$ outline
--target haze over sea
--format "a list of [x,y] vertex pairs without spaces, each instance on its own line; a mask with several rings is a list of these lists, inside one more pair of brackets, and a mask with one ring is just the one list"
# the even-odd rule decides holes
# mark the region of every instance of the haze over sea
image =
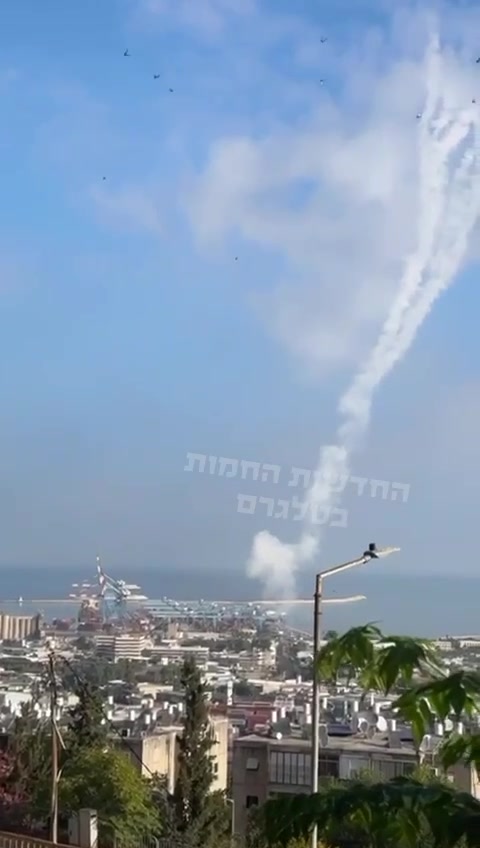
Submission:
[[[366,594],[367,600],[353,604],[325,607],[324,628],[342,629],[367,621],[377,621],[387,631],[429,636],[448,634],[461,635],[480,632],[479,602],[480,582],[478,578],[461,577],[457,578],[415,576],[401,577],[396,575],[376,574],[372,570],[340,575],[326,587],[325,597],[338,597],[356,594]],[[250,600],[262,597],[259,585],[237,570],[221,576],[215,573],[137,567],[131,570],[115,569],[114,576],[139,584],[146,595],[152,600],[167,596],[175,599]],[[0,610],[25,613],[41,610],[47,619],[55,616],[70,617],[76,614],[75,604],[54,603],[42,605],[29,603],[28,599],[65,599],[71,591],[71,583],[95,579],[90,569],[50,569],[38,567],[2,569],[0,598],[11,600],[23,596],[23,605],[0,603]],[[310,630],[311,608],[298,607],[288,612],[288,620],[299,627]],[[303,574],[300,581],[300,597],[310,597],[313,590],[311,576]]]

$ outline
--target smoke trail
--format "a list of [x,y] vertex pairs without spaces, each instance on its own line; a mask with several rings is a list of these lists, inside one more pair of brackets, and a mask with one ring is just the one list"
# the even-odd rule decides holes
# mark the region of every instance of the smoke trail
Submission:
[[[441,155],[435,173],[440,177],[429,192],[425,191],[426,211],[429,203],[435,202],[436,208],[420,235],[418,252],[414,255],[408,264],[398,299],[393,306],[375,347],[362,370],[355,378],[350,388],[340,402],[339,411],[343,414],[355,414],[362,396],[369,398],[375,389],[398,360],[405,352],[403,346],[398,346],[397,336],[405,316],[409,313],[422,286],[422,278],[432,271],[433,264],[437,263],[435,247],[441,251],[445,242],[445,234],[449,227],[451,197],[455,200],[463,180],[463,172],[470,161],[471,151],[467,151],[456,173],[451,179],[448,191],[448,158],[466,138],[471,130],[476,115],[470,110],[461,115],[459,122],[454,125],[442,145],[432,151],[432,161]],[[408,292],[408,307],[404,308],[403,300]],[[452,274],[461,262],[461,255],[457,263],[453,268]],[[440,221],[442,225],[440,235],[437,228]],[[441,235],[438,245],[436,238]]]
[[[265,530],[255,537],[247,567],[250,575],[264,578],[271,588],[290,596],[295,582],[295,572],[301,564],[311,560],[318,549],[320,538],[315,522],[316,514],[329,509],[339,500],[338,482],[349,473],[349,455],[358,446],[368,427],[374,393],[399,360],[404,356],[437,298],[450,284],[464,257],[471,232],[480,214],[480,155],[478,139],[479,116],[475,109],[466,110],[455,120],[442,101],[439,42],[437,37],[431,43],[426,62],[426,102],[419,133],[419,184],[418,241],[416,249],[408,259],[398,292],[377,341],[367,360],[340,401],[338,409],[344,420],[338,430],[337,444],[324,447],[314,482],[307,496],[309,521],[298,543],[285,545]],[[448,166],[452,157],[474,133],[473,149],[470,143],[456,170]]]
[[424,282],[417,287],[408,310],[403,312],[403,320],[397,321],[393,332],[387,332],[385,327],[369,359],[340,401],[339,410],[346,419],[339,429],[339,445],[327,447],[323,452],[316,480],[307,497],[312,510],[329,508],[336,502],[335,484],[341,476],[349,473],[348,462],[351,451],[356,447],[368,424],[374,392],[399,360],[405,355],[437,298],[452,282],[465,254],[473,227],[480,215],[480,148],[478,140],[478,115],[470,110],[463,114],[455,138],[462,141],[469,132],[474,131],[474,148],[468,148],[451,180],[450,189],[443,203],[444,210],[443,223],[438,235],[438,241],[432,244],[436,251],[430,253],[428,264],[424,269]]

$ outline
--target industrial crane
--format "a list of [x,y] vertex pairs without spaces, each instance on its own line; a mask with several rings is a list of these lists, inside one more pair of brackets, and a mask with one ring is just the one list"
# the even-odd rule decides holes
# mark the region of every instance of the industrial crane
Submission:
[[99,598],[104,621],[108,621],[115,617],[123,620],[128,617],[127,602],[131,594],[131,592],[124,580],[117,580],[106,573],[102,567],[100,557],[97,555],[96,562],[97,576],[99,588]]

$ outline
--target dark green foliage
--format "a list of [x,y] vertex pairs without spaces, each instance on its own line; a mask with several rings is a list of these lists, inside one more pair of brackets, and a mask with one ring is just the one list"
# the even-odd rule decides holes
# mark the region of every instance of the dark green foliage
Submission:
[[75,670],[69,665],[65,665],[59,670],[60,680],[64,689],[70,691],[77,687],[79,678],[84,681],[96,687],[104,687],[114,680],[123,680],[129,687],[136,681],[137,676],[144,677],[148,666],[146,662],[140,661],[120,660],[116,663],[108,661],[100,657],[87,657],[75,662]]
[[68,749],[100,747],[105,745],[108,734],[108,729],[105,719],[102,696],[97,688],[91,684],[77,684],[76,694],[79,700],[77,704],[69,710],[70,718],[66,740]]
[[98,747],[80,747],[66,761],[59,787],[59,797],[61,814],[66,817],[82,808],[92,808],[97,810],[99,822],[99,834],[102,844],[108,848],[117,842],[122,848],[138,845],[141,839],[156,836],[160,831],[160,822],[158,809],[153,797],[153,788],[143,777],[127,755],[120,751],[109,749],[103,750]]
[[316,823],[319,830],[319,838],[328,846],[339,848],[353,839],[361,848],[423,848],[426,844],[424,826],[428,826],[428,837],[430,848],[455,848],[462,837],[467,848],[478,848],[480,831],[480,804],[469,794],[456,792],[453,788],[440,784],[428,786],[411,779],[399,778],[388,782],[372,783],[356,781],[338,785],[313,796],[297,796],[280,803],[276,801],[267,802],[264,809],[264,827],[269,845],[287,846],[292,839],[305,838]]
[[229,831],[231,813],[222,792],[211,793],[214,777],[212,751],[215,742],[209,720],[205,688],[202,681],[200,672],[193,659],[186,659],[182,669],[181,682],[184,689],[184,709],[183,732],[178,740],[178,772],[172,805],[173,815],[170,820],[170,832],[181,838],[183,844],[193,848],[219,848]]
[[179,737],[178,775],[175,790],[175,803],[180,831],[189,831],[201,817],[205,806],[205,801],[214,779],[211,749],[215,744],[209,722],[204,688],[199,670],[193,660],[187,659],[183,666],[181,680],[185,693],[184,697],[185,709],[183,734]]
[[40,722],[36,714],[28,703],[22,706],[22,714],[16,719],[8,747],[8,754],[13,764],[9,782],[12,789],[15,793],[26,799],[28,808],[27,819],[42,819],[48,809],[49,800],[45,806],[45,795],[44,787],[49,783],[51,772],[51,741],[49,725],[44,722]]

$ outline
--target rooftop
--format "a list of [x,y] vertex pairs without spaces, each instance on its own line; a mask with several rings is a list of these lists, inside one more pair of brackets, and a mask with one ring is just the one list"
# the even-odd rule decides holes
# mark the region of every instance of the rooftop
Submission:
[[[328,746],[324,747],[320,750],[327,750],[333,753],[352,752],[374,753],[380,751],[387,751],[393,754],[415,758],[415,751],[412,745],[391,746],[387,735],[379,734],[371,739],[367,739],[361,736],[354,736],[347,738],[329,738]],[[280,739],[254,734],[236,738],[235,745],[249,748],[266,746],[276,748],[310,749],[312,740],[286,736]]]

